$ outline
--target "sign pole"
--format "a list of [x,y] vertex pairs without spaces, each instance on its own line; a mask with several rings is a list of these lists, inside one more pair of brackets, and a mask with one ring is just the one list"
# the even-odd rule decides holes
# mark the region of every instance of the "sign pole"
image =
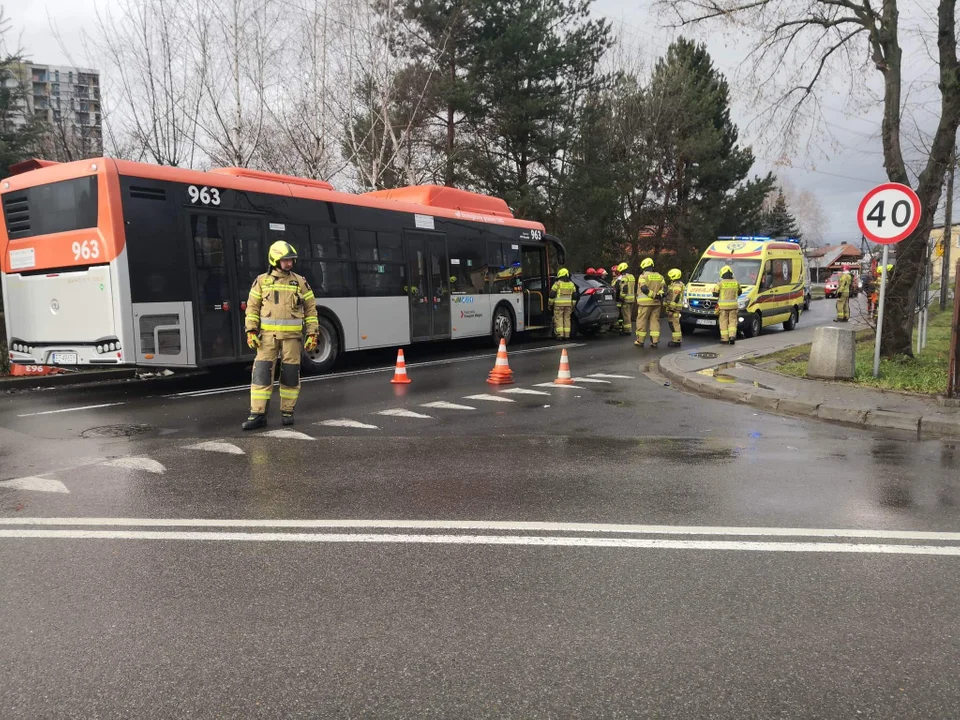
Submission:
[[877,324],[875,346],[873,370],[873,377],[877,378],[879,374],[879,369],[881,346],[881,339],[884,316],[885,294],[887,283],[887,269],[889,253],[889,245],[884,244],[883,250],[881,276],[881,283],[879,299],[878,320]]

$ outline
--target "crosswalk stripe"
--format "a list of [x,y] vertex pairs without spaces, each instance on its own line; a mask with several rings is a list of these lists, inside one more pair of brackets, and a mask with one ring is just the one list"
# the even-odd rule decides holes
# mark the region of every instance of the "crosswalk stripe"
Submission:
[[478,395],[465,396],[464,399],[495,402],[509,402],[511,403],[515,402],[514,400],[490,394],[476,394]]
[[611,384],[611,382],[607,380],[588,378],[590,377],[575,377],[571,379],[575,382],[587,383],[606,384]]
[[203,442],[193,445],[187,446],[183,449],[197,450],[237,455],[245,455],[244,451],[240,448],[230,443],[210,441],[208,442]]
[[314,438],[302,432],[291,430],[280,429],[266,432],[259,434],[263,437],[268,437],[284,439],[314,440]]
[[41,492],[70,493],[69,489],[61,482],[55,479],[39,477],[24,477],[0,482],[0,488],[6,488]]
[[587,389],[580,386],[572,385],[558,385],[552,382],[548,382],[544,383],[536,384],[535,387],[546,387],[559,388],[578,389],[582,390]]
[[404,409],[396,408],[377,412],[375,414],[394,417],[425,419],[432,419],[432,416]]
[[591,378],[612,379],[635,379],[634,376],[631,376],[619,374],[612,374],[597,373],[586,376]]
[[427,403],[423,404],[420,407],[437,409],[460,410],[473,410],[477,409],[471,406],[447,402],[441,401]]
[[110,460],[99,464],[103,466],[145,471],[154,474],[163,474],[166,470],[165,466],[157,461],[146,457],[123,457]]
[[318,425],[332,427],[340,427],[362,429],[378,429],[378,426],[353,420],[349,419],[334,419],[332,420],[327,420],[316,423]]
[[500,391],[501,393],[506,394],[532,395],[541,396],[550,396],[550,393],[542,391],[534,390],[523,388],[513,388],[509,389]]

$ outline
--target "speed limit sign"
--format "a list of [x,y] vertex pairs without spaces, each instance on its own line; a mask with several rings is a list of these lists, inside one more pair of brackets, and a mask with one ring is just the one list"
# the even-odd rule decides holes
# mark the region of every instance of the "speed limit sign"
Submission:
[[910,235],[918,226],[921,216],[921,208],[919,198],[910,187],[897,183],[886,183],[873,188],[861,201],[858,212],[858,223],[861,231],[865,237],[875,243],[888,245],[898,243]]

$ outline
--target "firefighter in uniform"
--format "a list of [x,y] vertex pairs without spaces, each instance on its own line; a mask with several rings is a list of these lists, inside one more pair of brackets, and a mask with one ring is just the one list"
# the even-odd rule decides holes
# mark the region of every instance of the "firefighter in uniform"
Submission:
[[643,348],[648,332],[651,339],[651,348],[658,349],[660,333],[660,313],[662,300],[664,295],[665,281],[662,275],[655,270],[653,259],[645,258],[641,263],[642,274],[638,277],[636,296],[638,307],[635,345]]
[[566,339],[570,338],[572,313],[577,299],[577,292],[576,285],[570,280],[569,271],[565,268],[560,268],[557,274],[557,279],[551,288],[549,295],[549,307],[553,310],[555,334],[558,339]]
[[867,273],[863,275],[863,291],[867,299],[867,312],[869,316],[874,317],[876,310],[878,285],[872,273]]
[[[243,425],[244,431],[265,427],[267,406],[272,394],[274,372],[278,357],[281,363],[280,386],[282,425],[294,425],[293,415],[300,389],[300,372],[301,348],[309,352],[317,348],[319,327],[314,293],[305,278],[291,271],[298,256],[293,246],[284,241],[277,241],[270,246],[268,255],[270,271],[257,277],[252,285],[247,303],[245,323],[248,347],[258,350],[252,372],[250,413]],[[303,341],[304,330],[308,338]]]
[[850,316],[849,312],[851,287],[852,283],[852,275],[848,269],[844,269],[839,279],[838,284],[836,307],[837,307],[837,316],[834,321],[841,322],[848,322]]
[[629,266],[625,261],[616,266],[618,274],[615,281],[618,301],[620,302],[620,318],[619,322],[621,335],[631,335],[633,328],[633,311],[636,300],[636,280],[633,274],[629,272]]
[[741,293],[741,286],[735,278],[732,268],[728,266],[721,267],[720,280],[714,294],[718,298],[717,307],[718,311],[721,342],[727,342],[731,345],[735,344],[738,327],[738,300]]
[[672,340],[667,344],[671,347],[680,347],[682,343],[682,335],[680,323],[681,312],[683,294],[685,289],[684,283],[681,281],[682,273],[679,269],[675,268],[668,271],[668,277],[670,284],[667,290],[666,299],[666,303],[668,318],[671,327],[672,335]]
[[623,325],[622,300],[620,296],[619,277],[618,266],[611,266],[610,283],[614,291],[618,313],[618,318],[611,329],[623,335]]

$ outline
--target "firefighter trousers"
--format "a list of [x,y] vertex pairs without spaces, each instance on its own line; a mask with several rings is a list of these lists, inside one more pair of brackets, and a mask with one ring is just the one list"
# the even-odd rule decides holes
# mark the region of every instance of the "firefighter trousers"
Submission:
[[302,344],[302,337],[281,338],[271,333],[264,333],[261,338],[261,345],[258,351],[253,365],[251,385],[251,398],[250,409],[252,414],[264,414],[272,395],[275,369],[278,358],[281,364],[280,375],[280,387],[281,409],[282,413],[293,413],[296,405],[300,390],[300,367]]
[[720,336],[722,341],[727,341],[736,338],[738,327],[738,309],[718,309]]
[[620,310],[620,317],[618,325],[621,327],[620,332],[623,334],[630,334],[633,329],[633,303],[624,302],[621,303]]
[[682,342],[682,335],[680,323],[680,311],[668,311],[668,319],[672,333],[672,341],[677,343]]
[[836,303],[837,311],[837,318],[841,320],[849,319],[850,315],[850,308],[849,310],[850,302],[849,295],[838,294]]
[[555,305],[553,312],[554,314],[554,326],[556,335],[558,339],[569,339],[571,332],[571,322],[573,306],[563,306]]
[[638,308],[636,331],[637,340],[642,343],[646,339],[648,332],[652,343],[658,343],[660,336],[660,306],[656,304],[647,305],[642,303]]

